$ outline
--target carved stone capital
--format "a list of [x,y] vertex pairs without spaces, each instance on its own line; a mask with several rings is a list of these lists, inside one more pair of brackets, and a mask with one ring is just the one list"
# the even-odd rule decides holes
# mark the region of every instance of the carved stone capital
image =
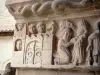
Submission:
[[39,17],[50,15],[56,14],[59,15],[67,15],[74,12],[82,12],[83,10],[85,11],[89,11],[97,9],[99,9],[100,7],[98,6],[100,2],[99,0],[95,1],[95,0],[92,1],[88,0],[82,0],[78,1],[70,0],[20,0],[22,1],[18,0],[17,1],[11,0],[7,0],[6,3],[6,5],[9,11],[15,18],[15,19],[20,18],[28,18],[36,16],[41,16]]
[[[82,69],[83,70],[87,70],[89,71],[96,70],[99,68],[100,64],[99,60],[96,62],[97,58],[99,59],[100,58],[100,56],[98,56],[99,45],[100,41],[99,37],[100,33],[99,32],[95,32],[96,30],[96,26],[94,25],[98,25],[96,21],[100,21],[100,11],[99,6],[100,0],[77,0],[79,1],[73,0],[7,0],[6,5],[9,11],[14,17],[16,19],[16,23],[14,33],[14,47],[12,59],[11,64],[12,67],[25,68],[32,68],[37,69],[35,68],[52,69],[57,69],[55,70],[61,69],[78,70]],[[92,47],[93,46],[98,49],[97,50],[94,57],[93,53],[90,51],[93,50]],[[96,36],[92,36],[90,34],[94,35]],[[91,39],[89,38],[90,35]],[[95,39],[93,39],[93,38],[97,38]],[[92,46],[89,45],[93,44],[92,45]],[[95,62],[93,60],[94,58]],[[92,37],[92,39],[92,42],[91,40]]]

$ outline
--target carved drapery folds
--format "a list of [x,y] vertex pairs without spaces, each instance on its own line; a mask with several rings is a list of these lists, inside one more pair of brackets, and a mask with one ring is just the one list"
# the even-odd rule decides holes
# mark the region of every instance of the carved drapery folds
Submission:
[[[28,1],[22,2],[9,4],[7,5],[8,9],[12,14],[16,20],[16,23],[14,33],[14,49],[13,53],[12,62],[11,63],[12,67],[20,67],[43,68],[55,68],[53,69],[69,68],[79,67],[86,68],[84,67],[96,66],[100,64],[99,55],[99,30],[95,31],[95,26],[92,25],[96,20],[100,10],[96,11],[91,11],[95,9],[95,3],[97,3],[96,5],[97,7],[100,1],[98,0],[77,0],[79,1],[71,0],[46,0],[42,2],[37,0],[34,3],[34,0],[32,1],[26,2]],[[76,10],[74,11],[80,10],[84,11],[83,10],[87,11],[87,13],[85,12],[79,13],[71,11],[72,14],[67,15],[67,13],[71,10]],[[93,17],[89,18],[91,17],[89,16],[95,16]],[[90,19],[92,18],[93,20]]]
[[100,22],[98,22],[97,27],[98,29],[91,34],[88,39],[88,43],[87,50],[88,55],[87,60],[89,66],[92,60],[92,65],[96,66],[100,65]]
[[[26,65],[27,68],[27,65],[31,65],[31,67],[37,65],[41,66],[44,65],[63,65],[84,66],[89,66],[93,65],[94,66],[98,66],[100,62],[99,57],[99,30],[95,31],[94,33],[89,36],[89,31],[87,28],[89,25],[89,23],[85,20],[82,19],[77,22],[77,24],[74,24],[74,22],[70,20],[63,19],[63,20],[58,21],[54,20],[50,21],[40,21],[24,23],[19,23],[15,24],[20,26],[15,26],[14,39],[15,42],[13,58],[12,62],[12,66],[19,65]],[[15,59],[17,58],[18,60]],[[19,57],[20,55],[20,59]],[[99,25],[98,26],[99,28]],[[19,33],[21,34],[18,34]]]

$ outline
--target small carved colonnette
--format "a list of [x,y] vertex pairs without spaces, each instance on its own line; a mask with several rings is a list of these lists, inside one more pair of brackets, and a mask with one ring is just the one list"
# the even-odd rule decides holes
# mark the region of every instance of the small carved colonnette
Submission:
[[9,10],[11,10],[14,14],[19,15],[21,15],[25,17],[29,17],[33,15],[37,15],[38,16],[43,15],[46,11],[47,13],[51,11],[52,11],[56,13],[62,13],[70,11],[70,9],[74,9],[72,8],[76,9],[81,8],[82,9],[83,8],[87,8],[93,6],[93,8],[95,3],[97,5],[100,1],[99,0],[95,1],[97,0],[81,0],[80,2],[68,0],[56,0],[52,1],[47,1],[43,3],[42,4],[38,2],[39,3],[35,3],[31,4],[33,3],[29,4],[26,4],[16,5],[16,8],[14,4],[14,8],[13,5],[9,6]]
[[[58,23],[57,25],[56,21],[52,21],[51,26],[50,28],[46,28],[46,26],[45,22],[32,23],[27,23],[26,25],[22,26],[20,26],[24,24],[18,25],[20,27],[16,27],[16,29],[18,33],[22,34],[24,34],[20,32],[25,28],[21,28],[25,26],[26,26],[26,32],[24,32],[25,36],[24,40],[26,40],[23,43],[21,39],[17,36],[21,36],[20,35],[16,35],[14,36],[18,38],[15,41],[15,52],[17,51],[21,51],[23,50],[23,64],[36,65],[36,64],[45,65],[73,65],[75,66],[84,65],[82,66],[89,65],[87,66],[91,65],[96,66],[100,65],[100,22],[97,24],[98,28],[98,29],[89,36],[88,29],[87,30],[88,24],[89,23],[85,20],[80,20],[76,27],[72,22],[71,22],[67,20],[62,20],[59,25],[59,31],[60,31],[59,35],[59,39],[55,39],[56,37],[58,38],[58,36],[56,34],[58,28],[57,27]],[[22,43],[26,44],[22,47]],[[77,35],[74,35],[75,34]]]

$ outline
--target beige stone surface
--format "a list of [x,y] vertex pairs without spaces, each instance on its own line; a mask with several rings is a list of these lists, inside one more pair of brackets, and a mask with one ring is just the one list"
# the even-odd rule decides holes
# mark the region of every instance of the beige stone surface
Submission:
[[[99,21],[100,23],[100,15],[99,4],[98,4],[100,1],[93,1],[93,2],[86,0],[81,0],[77,1],[73,0],[40,0],[36,2],[35,1],[37,0],[29,1],[24,0],[26,1],[22,2],[18,1],[18,3],[15,2],[17,1],[12,1],[16,3],[17,4],[12,4],[6,3],[6,5],[9,11],[14,17],[16,19],[16,23],[14,37],[14,43],[15,41],[14,49],[14,53],[12,59],[13,59],[11,63],[12,67],[16,67],[17,68],[16,75],[38,75],[42,74],[53,75],[67,75],[65,74],[72,75],[94,75],[95,73],[90,72],[92,71],[94,72],[99,70],[100,68],[99,66],[97,66],[93,65],[93,58],[89,65],[87,64],[87,60],[89,60],[88,55],[88,51],[87,53],[86,48],[88,45],[88,37],[96,30],[96,26]],[[15,43],[17,39],[21,39],[20,42]],[[96,44],[96,46],[98,45],[100,44]],[[94,4],[97,3],[96,5]],[[22,44],[21,42],[22,39]],[[21,44],[23,45],[18,45]]]
[[85,72],[73,71],[69,71],[55,70],[39,70],[35,69],[37,70],[25,69],[17,69],[16,75],[24,75],[22,74],[26,75],[30,75],[28,74],[33,75],[42,75],[46,74],[47,75],[52,75],[50,74],[55,75],[67,75],[65,74],[72,75],[94,75],[94,73],[92,72]]

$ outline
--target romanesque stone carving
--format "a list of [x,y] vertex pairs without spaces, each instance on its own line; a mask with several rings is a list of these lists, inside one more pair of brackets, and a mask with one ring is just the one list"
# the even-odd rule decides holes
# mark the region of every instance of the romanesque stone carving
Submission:
[[43,22],[39,22],[37,25],[37,30],[38,34],[41,34],[45,32],[45,27]]
[[34,64],[35,51],[34,47],[35,48],[36,43],[36,39],[34,38],[36,38],[35,33],[36,35],[36,25],[34,23],[30,23],[28,26],[28,35],[26,37],[26,48],[24,54],[24,63],[27,64]]
[[15,51],[21,51],[22,49],[22,40],[21,39],[17,39],[15,42]]
[[38,41],[36,45],[35,54],[35,63],[38,64],[42,64],[42,55],[43,47],[43,43],[44,37],[45,27],[43,22],[38,22],[37,26],[36,26],[38,34],[37,32],[37,41]]
[[[48,65],[52,64],[52,56],[53,42],[53,35],[54,29],[54,25],[53,24],[55,23],[52,24],[53,26],[51,26],[51,30],[49,35],[48,33],[47,35],[44,22],[38,22],[37,25],[33,23],[29,24],[28,27],[28,36],[27,34],[26,39],[25,48],[26,46],[24,53],[24,62],[25,64],[34,65],[43,65],[41,64],[45,65],[48,64]],[[47,58],[47,60],[44,59]]]
[[[53,60],[52,55],[56,45],[55,40],[56,42],[55,38],[56,36],[55,35],[57,27],[56,28],[56,24],[57,26],[56,21],[52,21],[50,24],[50,27],[46,28],[46,32],[44,37],[43,46],[43,53],[42,60],[43,58],[42,62],[43,60],[42,64],[45,65],[52,65],[53,61],[51,60]],[[47,58],[46,59],[46,60],[43,59]],[[48,43],[49,43],[49,44],[48,45]]]
[[15,38],[16,36],[21,37],[25,37],[26,33],[26,25],[28,24],[24,23],[16,23],[14,33]]
[[28,26],[28,35],[31,37],[33,34],[35,37],[36,31],[37,33],[36,26],[34,23],[30,23]]
[[52,21],[50,27],[46,29],[46,34],[51,35],[56,33],[57,29],[57,25],[56,21]]
[[87,29],[87,25],[85,20],[81,20],[78,24],[76,32],[76,36],[72,39],[71,40],[66,46],[68,47],[69,46],[74,45],[74,47],[72,53],[72,62],[74,65],[78,64],[82,64],[85,60],[85,55],[84,57],[85,49],[85,45],[84,44],[87,38],[87,33],[88,35]]
[[[100,22],[98,22],[97,27],[98,25],[98,30],[97,30],[90,35],[88,39],[88,43],[87,50],[88,54],[87,52],[88,56],[88,65],[90,65],[90,61],[91,61],[93,57],[93,66],[98,66],[100,63]],[[90,55],[92,52],[92,56]]]
[[25,24],[19,23],[15,25],[17,31],[21,31],[23,29],[24,25]]
[[[36,26],[35,24],[31,24],[28,26],[28,31],[29,31],[29,33],[31,36],[28,35],[28,36],[26,37],[26,51],[25,51],[25,62],[26,64],[40,64],[41,65],[42,62],[41,62],[42,59],[41,58],[42,56],[41,55],[42,55],[42,50],[43,50],[43,36],[44,36],[43,33],[44,32],[44,26],[43,26],[43,22],[39,22],[36,27]],[[38,33],[36,34],[36,28]],[[36,35],[35,35],[36,34]]]
[[[21,64],[23,64],[23,55],[25,42],[25,37],[17,36],[17,35],[13,37],[14,41],[14,50],[12,56],[13,57],[12,60],[12,65],[11,63],[12,66],[16,64],[16,65]],[[17,59],[17,60],[16,61],[16,59]]]
[[69,0],[54,0],[52,4],[52,8],[54,12],[59,13],[60,12],[64,12],[66,8],[70,7],[71,8],[76,8],[74,7],[79,8],[86,7],[87,1],[89,0],[82,0],[79,2],[77,2]]
[[60,25],[60,31],[62,36],[61,37],[58,42],[57,51],[57,53],[55,57],[55,64],[67,64],[71,62],[71,58],[72,58],[70,51],[68,47],[66,47],[66,44],[71,40],[73,36],[73,31],[71,27],[70,29],[70,25],[74,25],[70,22],[69,21],[65,21],[63,20]]
[[25,4],[27,5],[22,5],[18,7],[17,6],[16,14],[19,15],[23,15],[25,17],[29,17],[33,15],[31,9],[31,5],[29,4]]
[[38,2],[37,4],[37,2],[29,4],[25,4],[19,5],[16,4],[16,8],[15,6],[14,8],[12,4],[9,8],[9,10],[15,15],[27,17],[30,17],[36,15],[34,16],[38,16],[45,15],[47,13],[51,13],[51,9],[52,11],[53,12],[58,14],[59,13],[67,13],[67,9],[68,10],[75,8],[75,9],[82,8],[87,8],[91,6],[93,6],[93,4],[97,3],[97,6],[99,1],[100,0],[82,0],[78,1],[70,0],[52,0],[50,1],[45,1],[44,3]]
[[40,15],[44,13],[44,11],[45,13],[47,9],[51,9],[51,7],[52,1],[48,1],[42,4],[38,3],[33,4],[31,10],[32,8],[32,12],[37,15]]
[[[60,22],[60,38],[62,38],[67,29],[68,28],[74,29],[73,28],[75,29],[75,26],[69,21],[63,20]],[[70,27],[71,26],[73,27]],[[69,33],[70,33],[70,32],[69,31]],[[73,34],[72,33],[72,35],[73,35]]]

